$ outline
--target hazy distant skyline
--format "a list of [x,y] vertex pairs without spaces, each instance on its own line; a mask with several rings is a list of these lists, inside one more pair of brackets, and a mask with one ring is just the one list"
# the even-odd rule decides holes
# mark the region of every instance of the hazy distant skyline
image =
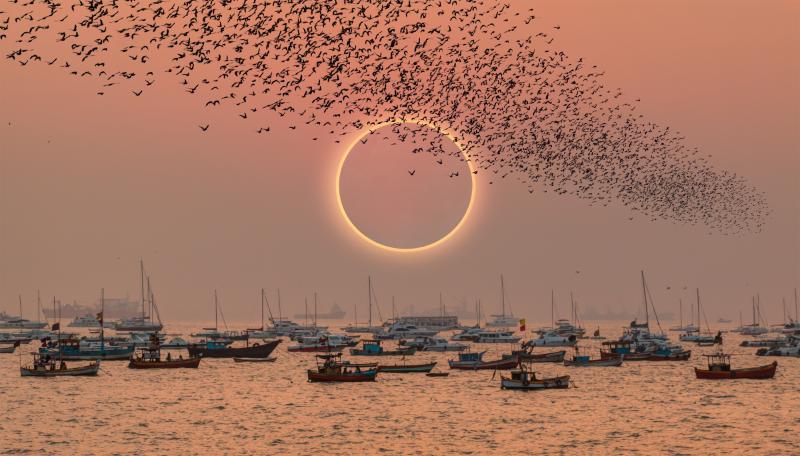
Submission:
[[[604,69],[608,86],[621,88],[628,99],[641,99],[639,113],[679,131],[719,168],[737,172],[766,194],[772,213],[763,232],[731,237],[666,221],[651,221],[613,203],[605,207],[550,193],[533,196],[514,181],[489,182],[479,174],[475,208],[462,229],[442,246],[417,254],[395,254],[366,245],[343,221],[335,203],[334,174],[347,142],[313,141],[308,133],[288,129],[291,120],[266,117],[257,122],[273,125],[270,136],[258,135],[230,109],[209,114],[173,80],[163,77],[145,96],[133,97],[125,88],[97,97],[95,85],[39,64],[23,68],[4,59],[0,63],[0,311],[16,312],[18,294],[23,294],[26,316],[33,315],[37,287],[45,304],[55,296],[65,302],[93,303],[103,286],[108,296],[138,295],[138,259],[144,258],[165,320],[212,320],[213,288],[218,289],[228,320],[259,320],[259,289],[281,290],[284,314],[293,315],[316,290],[323,310],[336,302],[351,315],[354,302],[365,317],[367,275],[372,275],[384,315],[390,313],[393,294],[401,308],[436,309],[441,291],[450,305],[480,299],[486,315],[500,312],[499,275],[503,274],[515,314],[539,321],[550,319],[550,290],[555,289],[562,316],[568,315],[570,289],[583,307],[632,313],[641,307],[639,271],[645,269],[658,311],[678,315],[678,298],[687,306],[699,286],[709,318],[748,316],[751,297],[758,292],[768,321],[780,322],[782,297],[793,310],[792,288],[800,286],[800,72],[799,4],[790,1],[773,2],[768,9],[758,2],[625,2],[610,4],[548,2],[534,5],[538,19],[561,27],[556,42],[573,57]],[[208,121],[214,126],[202,135],[196,125]]]

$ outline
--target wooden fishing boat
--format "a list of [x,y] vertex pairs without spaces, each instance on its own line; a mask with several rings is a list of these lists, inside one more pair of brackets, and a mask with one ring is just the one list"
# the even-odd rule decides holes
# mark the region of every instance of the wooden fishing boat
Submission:
[[778,363],[774,362],[770,364],[751,368],[731,369],[730,359],[731,355],[720,352],[715,354],[705,355],[708,359],[708,369],[702,369],[694,368],[697,379],[770,379],[774,377]]
[[411,347],[394,350],[385,350],[381,344],[381,340],[363,340],[361,349],[354,348],[350,350],[351,355],[356,356],[407,356],[414,355],[416,351],[416,348]]
[[333,354],[317,355],[318,360],[317,369],[309,369],[307,372],[309,382],[364,382],[375,381],[378,373],[378,368],[368,368],[364,371],[359,367],[341,361],[341,353],[331,353]]
[[567,351],[561,351],[542,353],[534,353],[532,349],[526,349],[524,350],[515,350],[510,354],[504,354],[503,358],[510,358],[517,356],[521,362],[538,363],[562,363]]
[[471,352],[467,353],[460,353],[458,360],[448,360],[448,364],[451,369],[468,370],[506,370],[515,368],[519,363],[519,359],[515,356],[508,358],[502,358],[497,360],[485,361],[482,358],[485,352]]
[[54,357],[47,355],[42,356],[34,354],[33,364],[29,366],[20,366],[20,372],[22,377],[47,377],[70,376],[94,376],[98,373],[100,362],[98,360],[88,365],[69,368],[62,359],[59,363]]
[[207,341],[203,343],[189,344],[187,348],[191,357],[216,358],[267,358],[281,342],[281,339],[260,344],[257,343],[243,347],[233,347],[227,346],[224,342],[214,341]]
[[160,347],[158,344],[158,335],[152,334],[150,340],[151,345],[139,348],[134,356],[130,358],[128,367],[134,369],[161,369],[184,368],[197,368],[201,362],[201,357],[191,357],[184,359],[182,355],[178,358],[172,358],[171,353],[168,353],[166,359],[161,359]]
[[512,370],[510,377],[501,376],[501,389],[521,390],[526,391],[530,390],[553,389],[564,389],[569,388],[570,375],[567,375],[549,378],[537,378],[535,373],[528,367],[520,366],[520,368]]
[[379,372],[396,373],[428,373],[436,366],[437,362],[430,362],[432,363],[420,364],[409,364],[379,365],[378,370]]
[[276,357],[260,358],[235,357],[234,356],[233,361],[239,363],[252,363],[271,362],[275,362],[277,358]]
[[[684,351],[672,352],[660,352],[650,353],[648,357],[643,360],[648,361],[685,361],[690,359],[692,351],[690,350],[682,350]],[[628,357],[625,355],[625,361],[629,361]]]
[[612,358],[602,359],[592,359],[587,355],[576,355],[571,358],[573,359],[565,359],[563,363],[565,366],[588,367],[614,367],[621,366],[625,357],[624,355]]

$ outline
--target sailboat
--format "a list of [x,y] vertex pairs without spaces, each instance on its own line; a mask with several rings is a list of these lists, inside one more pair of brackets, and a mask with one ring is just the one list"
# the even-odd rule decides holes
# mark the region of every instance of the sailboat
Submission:
[[[703,333],[698,330],[694,331],[689,331],[679,336],[679,340],[687,342],[694,342],[700,345],[713,345],[717,339],[711,332],[706,319],[706,325],[707,331]],[[697,321],[700,322],[701,318],[701,301],[698,287],[696,292],[697,298]]]
[[[682,304],[682,299],[679,299],[679,326],[669,328],[670,331],[677,332],[687,332],[696,331],[700,328],[696,325],[690,320],[684,327],[683,321]],[[693,320],[694,316],[693,315],[693,310],[691,319]]]
[[762,319],[760,309],[760,298],[760,296],[753,297],[752,305],[753,319],[753,324],[744,325],[741,329],[740,333],[744,335],[748,335],[752,336],[764,334],[768,332],[768,328],[765,326],[761,326],[761,321]]
[[493,318],[485,324],[488,327],[502,328],[517,327],[518,320],[510,310],[510,315],[506,315],[505,311],[506,305],[505,301],[506,295],[504,285],[504,280],[503,275],[500,276],[501,290],[501,315],[489,315]]
[[368,322],[366,326],[359,325],[357,319],[357,304],[354,304],[354,323],[341,329],[347,333],[365,333],[378,334],[384,332],[384,326],[372,326],[372,307],[374,292],[371,280],[371,276],[368,276]]
[[[227,331],[227,326],[224,315],[219,307],[217,290],[215,288],[214,294],[215,326],[208,328],[202,328],[202,331],[190,335],[194,337],[211,340],[225,340],[229,341],[240,340],[248,340],[249,336],[248,332]],[[224,325],[226,330],[221,332],[218,328],[218,317],[222,315]]]
[[[4,321],[0,321],[0,329],[41,329],[48,326],[47,322],[37,321],[33,321],[22,318],[22,296],[19,295],[19,318],[10,318]],[[37,320],[41,315],[38,289],[37,292]]]
[[[153,321],[153,305],[150,299],[149,280],[148,276],[147,283],[148,290],[146,295],[145,288],[146,284],[143,260],[140,259],[141,300],[141,315],[128,319],[124,319],[116,324],[114,328],[117,331],[156,332],[164,328],[160,321]],[[149,305],[149,312],[146,313],[145,309],[146,303]]]

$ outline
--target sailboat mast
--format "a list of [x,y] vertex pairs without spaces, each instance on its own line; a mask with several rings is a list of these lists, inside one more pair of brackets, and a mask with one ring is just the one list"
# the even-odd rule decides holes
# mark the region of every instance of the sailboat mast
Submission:
[[798,297],[797,288],[795,288],[794,291],[795,312],[795,324],[797,325],[800,320],[800,314],[798,314]]
[[371,280],[371,276],[368,276],[368,293],[369,311],[368,324],[368,328],[371,328],[372,324],[371,325],[372,319],[372,309],[371,305],[372,301],[372,291]]
[[682,317],[682,300],[683,299],[679,298],[679,327],[683,328]]
[[264,309],[265,292],[263,288],[261,290],[261,321],[262,325],[261,326],[261,330],[263,331],[265,330]]
[[[40,291],[41,290],[37,289],[37,311],[36,322],[40,321],[41,315],[41,306],[40,295]],[[784,303],[784,307],[785,307],[785,301]],[[785,309],[784,308],[784,313],[785,313]]]
[[140,257],[140,274],[141,296],[141,311],[142,313],[141,315],[143,322],[145,317],[145,291],[144,274],[143,261]]
[[214,330],[217,331],[218,329],[218,298],[217,291],[215,288],[214,293],[214,297],[215,317],[215,323]]
[[278,304],[279,316],[279,321],[282,321],[282,317],[281,298],[280,289],[277,289]]
[[554,290],[551,289],[551,328],[555,328],[554,319]]
[[643,270],[641,272],[641,276],[643,291],[644,302],[645,312],[646,322],[649,329],[649,312],[647,299],[646,286],[645,278]]
[[501,298],[502,308],[501,315],[504,319],[505,315],[505,298],[504,283],[504,279],[502,273],[500,277],[501,283]]
[[307,327],[308,327],[308,306],[307,297],[304,297],[304,326]]
[[101,311],[100,316],[101,314],[100,323],[100,347],[101,355],[104,354],[104,288],[101,288]]
[[19,318],[22,319],[22,299],[21,295],[22,294],[18,295],[19,301]]
[[317,325],[317,292],[315,292],[314,295],[314,326],[316,329]]

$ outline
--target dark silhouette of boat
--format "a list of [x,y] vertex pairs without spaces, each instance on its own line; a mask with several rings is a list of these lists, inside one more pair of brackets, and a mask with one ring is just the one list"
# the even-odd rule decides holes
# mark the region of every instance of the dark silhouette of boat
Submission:
[[191,357],[216,358],[267,358],[281,342],[279,339],[262,344],[257,343],[243,347],[231,347],[224,343],[219,341],[209,341],[187,345],[187,348]]
[[774,362],[770,364],[751,368],[731,369],[730,360],[731,355],[720,352],[716,354],[704,355],[708,357],[708,369],[702,369],[694,368],[697,379],[714,379],[718,380],[725,379],[770,379],[774,377],[778,363]]

